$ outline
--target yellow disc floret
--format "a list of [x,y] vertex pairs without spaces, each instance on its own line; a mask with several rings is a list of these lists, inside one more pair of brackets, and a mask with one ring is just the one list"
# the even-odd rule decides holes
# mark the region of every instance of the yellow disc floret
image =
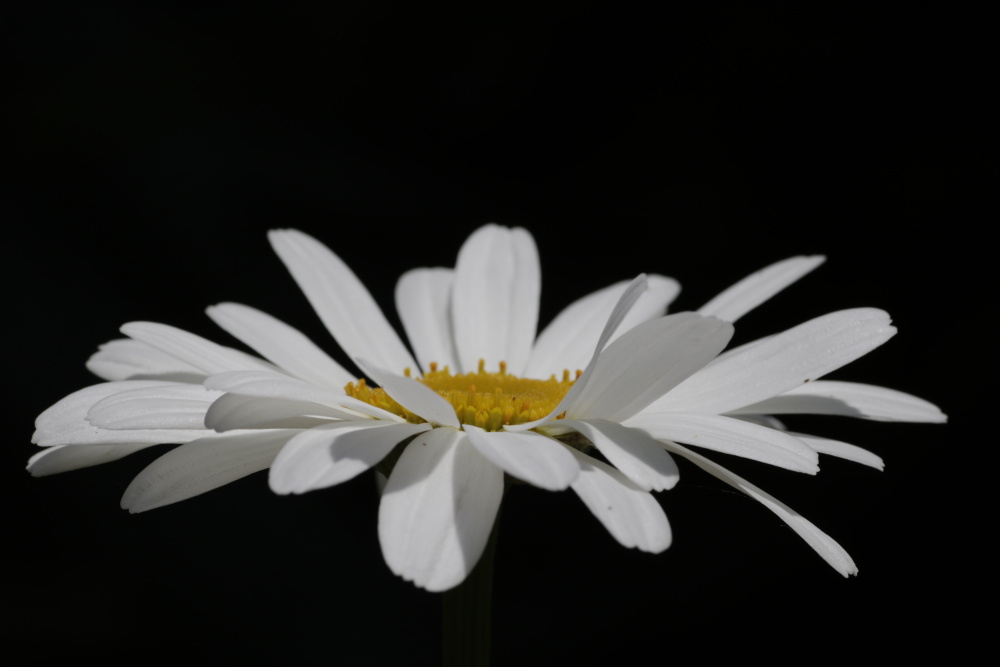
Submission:
[[[506,373],[506,362],[500,362],[500,372],[484,372],[485,362],[480,360],[477,372],[453,375],[447,366],[442,371],[432,362],[429,372],[418,380],[436,391],[452,405],[460,423],[474,425],[489,431],[501,430],[503,426],[534,421],[552,413],[580,373],[571,379],[569,371],[564,371],[560,380],[554,375],[546,380],[520,378]],[[426,421],[402,407],[380,388],[370,388],[363,378],[356,383],[349,383],[345,388],[346,393],[350,396],[403,417],[409,422],[418,423]]]

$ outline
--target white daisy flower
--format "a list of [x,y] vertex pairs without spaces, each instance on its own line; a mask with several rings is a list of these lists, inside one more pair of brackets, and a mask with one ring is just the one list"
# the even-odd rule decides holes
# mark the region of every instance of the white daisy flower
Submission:
[[396,289],[396,305],[416,358],[408,350],[363,285],[335,254],[311,237],[291,229],[271,232],[270,242],[332,335],[367,377],[355,378],[297,330],[251,307],[226,302],[207,311],[221,327],[261,355],[263,360],[160,323],[134,322],[121,328],[129,338],[110,342],[91,358],[87,367],[109,382],[82,389],[40,415],[33,441],[46,448],[29,461],[31,474],[44,475],[110,461],[161,442],[184,443],[142,470],[126,491],[121,505],[134,513],[180,501],[270,467],[269,485],[276,493],[301,493],[341,483],[375,467],[388,474],[379,506],[379,537],[385,560],[394,573],[428,590],[447,590],[466,578],[485,548],[504,492],[505,476],[551,490],[572,489],[620,544],[652,552],[664,551],[672,542],[668,519],[651,492],[674,487],[679,475],[670,453],[678,454],[763,503],[784,520],[843,575],[857,572],[852,560],[837,543],[771,496],[681,444],[729,453],[814,475],[820,452],[882,467],[878,457],[852,445],[787,431],[769,415],[798,412],[848,415],[881,420],[945,421],[939,410],[923,400],[881,387],[814,380],[872,350],[895,333],[886,313],[875,309],[841,310],[720,355],[733,333],[732,322],[823,262],[821,257],[795,257],[751,275],[694,313],[663,315],[680,287],[663,276],[644,276],[606,288],[572,303],[536,338],[541,273],[534,242],[526,230],[487,225],[463,244],[455,269],[417,269],[402,275]]

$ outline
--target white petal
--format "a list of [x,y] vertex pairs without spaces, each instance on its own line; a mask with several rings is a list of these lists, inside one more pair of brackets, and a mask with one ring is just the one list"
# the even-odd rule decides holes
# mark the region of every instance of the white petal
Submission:
[[[216,400],[210,407],[204,417],[205,426],[218,432],[224,432],[239,429],[264,428],[308,428],[331,419],[356,419],[343,410],[332,406],[325,406],[316,403],[269,397],[247,396],[236,394],[225,394]],[[357,415],[356,420],[369,421]]]
[[664,443],[667,449],[688,459],[713,476],[745,493],[760,502],[783,520],[801,537],[829,564],[844,576],[857,574],[857,567],[847,552],[831,538],[786,505],[745,480],[698,454],[674,443]]
[[947,416],[936,406],[923,399],[906,393],[883,387],[856,383],[823,380],[800,385],[781,395],[735,410],[736,414],[746,413],[783,414],[798,413],[844,415],[880,421],[897,421],[943,423],[947,421]]
[[272,246],[303,292],[326,327],[348,355],[368,358],[383,367],[401,370],[417,365],[366,288],[345,263],[325,246],[309,236],[296,230],[273,230],[268,234]]
[[889,316],[883,311],[871,308],[860,308],[835,312],[814,319],[758,343],[745,346],[739,354],[726,355],[693,375],[649,407],[650,411],[725,413],[767,399],[814,380],[862,356],[887,341],[897,331],[889,323]]
[[679,472],[675,462],[658,442],[645,433],[613,422],[602,420],[590,420],[582,421],[565,419],[559,422],[560,426],[575,430],[586,438],[619,470],[644,491],[671,489],[679,480]]
[[406,409],[434,424],[457,427],[460,425],[453,406],[439,394],[422,383],[407,377],[394,374],[379,368],[364,359],[355,359],[356,363],[396,401]]
[[214,390],[241,395],[281,399],[300,402],[309,402],[321,407],[321,412],[311,409],[307,414],[314,414],[324,416],[337,416],[348,419],[364,415],[401,422],[401,417],[348,396],[340,390],[323,388],[274,371],[235,371],[213,375],[205,380],[205,386]]
[[112,395],[140,388],[173,386],[172,382],[149,380],[130,380],[100,383],[83,388],[66,396],[45,410],[36,418],[35,425],[36,429],[32,439],[34,443],[55,437],[64,432],[76,428],[81,421],[85,421],[87,413],[94,404]]
[[884,471],[884,462],[880,457],[869,451],[851,444],[805,434],[789,432],[789,434],[806,443],[810,448],[819,453],[832,456],[869,466]]
[[425,268],[408,271],[401,276],[396,287],[395,297],[396,307],[422,370],[427,371],[431,363],[435,362],[443,369],[446,365],[456,372],[459,368],[452,334],[451,313],[451,295],[453,270],[444,268]]
[[37,453],[30,458],[27,468],[30,474],[37,477],[51,475],[97,465],[117,460],[142,449],[153,447],[157,443],[130,443],[115,445],[65,445],[49,447]]
[[503,492],[503,473],[464,440],[467,434],[448,428],[437,428],[420,435],[407,446],[397,463],[385,487],[380,504],[378,531],[383,554],[387,564],[394,573],[430,591],[444,591],[461,583],[479,560],[492,530]]
[[87,414],[87,420],[98,427],[108,429],[206,429],[204,421],[205,414],[212,403],[222,393],[209,390],[200,385],[186,384],[174,384],[165,386],[138,388],[114,394],[100,400],[91,407]]
[[82,419],[75,426],[54,436],[34,439],[35,444],[46,447],[64,445],[119,445],[132,443],[161,444],[174,444],[186,442],[215,433],[209,429],[101,429]]
[[566,447],[549,437],[529,431],[523,432],[488,432],[471,425],[465,425],[464,430],[468,435],[468,439],[482,455],[511,475],[535,486],[549,490],[565,490],[579,473],[579,466]]
[[773,264],[750,275],[722,292],[699,309],[699,314],[715,316],[726,321],[734,322],[748,312],[798,280],[824,262],[826,257],[818,256],[797,256]]
[[36,429],[31,441],[42,446],[101,444],[99,445],[142,443],[152,444],[185,442],[212,433],[204,429],[167,430],[112,430],[100,429],[86,420],[87,413],[94,404],[112,395],[140,388],[174,386],[178,383],[147,380],[132,380],[103,383],[87,387],[65,397],[39,415],[35,423]]
[[431,428],[429,424],[398,424],[372,421],[364,422],[353,421],[335,423],[316,427],[298,434],[288,442],[278,455],[270,469],[269,480],[271,490],[278,494],[301,493],[331,486],[348,480],[376,465],[398,444],[407,438]]
[[628,331],[612,343],[601,353],[589,375],[586,387],[568,408],[567,418],[603,418],[619,422],[637,413],[706,364],[725,347],[733,333],[733,325],[714,318],[707,318],[691,313],[680,313],[645,322]]
[[293,430],[269,430],[258,432],[218,435],[193,441],[174,449],[157,459],[140,473],[126,489],[121,502],[122,508],[137,513],[160,507],[196,496],[265,469],[271,464],[280,449],[297,431]]
[[500,361],[507,361],[509,371],[520,376],[527,363],[536,332],[540,292],[540,267],[536,247],[530,234],[522,228],[511,229],[491,224],[482,227],[471,235],[461,248],[457,260],[452,298],[452,319],[458,356],[463,372],[473,371],[481,358],[485,360],[487,371],[498,371]]
[[753,414],[741,414],[727,413],[727,416],[746,421],[759,425],[785,432],[789,431],[784,423],[776,418],[769,415]]
[[152,379],[196,383],[200,383],[206,373],[197,368],[141,341],[129,339],[116,339],[99,346],[98,352],[94,353],[86,363],[86,367],[94,374],[106,380],[129,380]]
[[[563,310],[538,337],[525,373],[527,377],[547,378],[553,374],[559,375],[564,368],[572,371],[584,368],[592,357],[603,327],[629,283],[622,281],[580,299]],[[668,304],[675,299],[681,288],[675,280],[657,275],[649,275],[647,279],[648,287],[639,297],[634,306],[621,321],[609,340],[613,339],[642,322],[664,314]]]
[[578,398],[585,389],[592,375],[592,371],[601,352],[630,310],[635,304],[647,287],[647,280],[645,274],[640,274],[628,286],[619,299],[606,323],[588,364],[583,373],[576,381],[557,406],[548,415],[532,422],[505,426],[504,430],[513,432],[530,430],[548,422],[558,415],[566,411]]
[[196,335],[165,324],[149,322],[131,322],[122,326],[121,331],[131,338],[152,346],[198,369],[206,374],[210,374],[233,370],[275,369],[270,364],[238,350],[222,346]]
[[672,539],[671,529],[663,509],[650,493],[639,488],[619,471],[603,463],[574,450],[570,450],[579,463],[581,472],[572,485],[572,489],[614,538],[624,546],[638,548],[643,551],[654,553],[662,552],[670,546]]
[[588,364],[592,364],[602,350],[606,347],[628,318],[632,310],[638,303],[649,288],[649,280],[647,274],[640,274],[631,281],[621,295],[606,322]]
[[644,413],[625,421],[626,426],[641,430],[657,440],[677,441],[766,463],[791,470],[815,474],[818,470],[818,456],[813,450],[794,437],[780,431],[744,421],[727,417],[714,415],[667,413]]
[[219,326],[286,372],[308,382],[327,388],[340,389],[356,378],[331,358],[301,332],[268,314],[250,307],[234,303],[223,303],[208,308],[206,312]]

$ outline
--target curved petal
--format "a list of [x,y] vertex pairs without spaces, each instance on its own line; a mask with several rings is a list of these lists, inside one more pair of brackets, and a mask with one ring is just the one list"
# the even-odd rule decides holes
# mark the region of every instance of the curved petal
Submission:
[[923,399],[900,391],[878,386],[857,383],[821,380],[797,386],[786,393],[734,410],[732,414],[786,414],[797,413],[842,415],[881,421],[893,421],[943,423],[947,421],[947,416],[936,406]]
[[218,373],[235,370],[274,370],[273,366],[264,361],[235,349],[222,346],[196,335],[168,325],[150,322],[131,322],[121,326],[121,331],[131,338],[152,346],[198,369],[206,374]]
[[572,489],[614,538],[625,547],[635,547],[643,551],[654,553],[662,552],[670,546],[672,539],[670,525],[662,508],[651,494],[639,488],[620,472],[614,468],[574,450],[569,450],[579,463],[581,472],[572,485]]
[[626,427],[620,424],[603,420],[568,420],[560,420],[560,426],[575,430],[586,438],[619,470],[640,488],[646,491],[655,490],[659,491],[673,488],[679,479],[679,472],[675,462],[659,443],[644,432]]
[[35,431],[31,441],[36,444],[41,441],[50,439],[75,428],[81,422],[85,422],[88,411],[96,403],[110,396],[140,388],[172,386],[176,383],[154,380],[129,380],[100,383],[83,388],[64,397],[42,412],[35,420]]
[[140,473],[126,489],[121,502],[122,508],[134,513],[146,511],[191,498],[267,468],[284,445],[297,431],[293,430],[270,430],[258,432],[218,435],[193,441],[174,449],[157,459]]
[[421,434],[405,448],[387,482],[380,502],[378,532],[383,554],[387,564],[394,573],[429,591],[444,591],[461,583],[479,560],[486,545],[498,511],[503,491],[503,472],[465,442],[466,434],[450,428],[436,428]]
[[489,223],[472,234],[463,245],[457,259],[452,297],[452,321],[458,360],[464,373],[475,370],[480,359],[485,360],[487,371],[498,371],[500,361],[506,361],[511,374],[523,375],[536,333],[540,293],[540,266],[535,244],[530,234],[522,228],[510,229]]
[[99,346],[98,351],[92,355],[86,363],[88,370],[105,380],[157,380],[198,383],[204,378],[205,373],[197,368],[141,341],[129,339],[115,339]]
[[350,419],[363,415],[394,421],[401,421],[398,416],[349,396],[340,391],[320,387],[277,372],[265,371],[234,371],[213,375],[206,379],[204,384],[209,389],[248,396],[265,397],[312,403],[322,407],[323,412],[315,413],[322,415],[327,414],[332,410],[336,410],[337,416]]
[[62,445],[49,447],[33,455],[29,460],[27,469],[32,476],[39,477],[80,469],[114,461],[140,450],[155,446],[157,443],[128,443],[113,445]]
[[225,432],[240,429],[267,428],[310,428],[331,419],[367,422],[371,420],[364,417],[353,415],[339,408],[310,402],[270,397],[248,396],[237,394],[224,394],[210,406],[204,417],[205,426],[218,432]]
[[576,381],[557,406],[548,415],[532,422],[505,426],[504,430],[513,432],[530,430],[550,421],[558,415],[566,411],[578,398],[585,389],[592,375],[592,371],[602,351],[623,320],[647,287],[647,280],[645,274],[639,274],[627,287],[620,297],[606,323],[588,364],[583,373]]
[[81,446],[94,445],[120,445],[132,443],[161,444],[179,444],[210,435],[215,435],[214,431],[206,429],[101,429],[82,419],[76,425],[56,435],[37,439],[36,444],[46,447],[65,445]]
[[850,556],[840,545],[810,522],[786,505],[740,477],[700,455],[675,443],[665,442],[664,446],[669,450],[686,458],[710,474],[760,502],[784,521],[828,563],[844,576],[857,575],[858,569]]
[[805,434],[789,432],[789,434],[805,443],[812,449],[820,454],[828,455],[869,466],[884,471],[884,462],[880,457],[869,451],[851,444]]
[[183,442],[210,434],[206,429],[161,430],[140,429],[114,430],[101,429],[87,421],[87,414],[93,405],[105,398],[124,392],[144,388],[177,386],[177,383],[148,380],[130,380],[104,383],[84,388],[65,397],[39,415],[35,423],[36,429],[32,437],[32,442],[46,447],[61,445],[121,445],[133,443],[146,443],[150,444]]
[[302,493],[335,485],[350,479],[379,463],[398,444],[407,438],[431,428],[429,424],[397,424],[373,421],[363,422],[336,422],[300,432],[283,447],[271,466],[268,480],[272,491],[279,494]]
[[403,274],[397,283],[395,297],[396,307],[422,370],[427,371],[432,362],[436,362],[441,368],[448,367],[455,370],[459,369],[452,333],[451,306],[451,293],[453,278],[453,270],[444,268],[423,268],[409,271]]
[[268,314],[256,309],[236,303],[223,303],[206,309],[208,316],[226,331],[289,374],[322,387],[341,389],[348,383],[356,379],[301,332]]
[[439,394],[425,385],[408,377],[397,375],[376,367],[364,359],[355,359],[356,363],[398,403],[411,412],[434,424],[456,427],[460,426],[455,410],[450,403]]
[[801,278],[824,262],[824,255],[794,257],[783,260],[757,271],[725,290],[696,311],[701,315],[714,316],[733,323],[745,314]]
[[601,418],[620,422],[637,413],[704,366],[725,347],[733,333],[732,325],[717,319],[702,317],[693,313],[680,313],[645,322],[628,331],[601,352],[589,375],[587,386],[567,409],[567,418]]
[[885,342],[896,333],[886,312],[872,308],[861,308],[834,312],[811,320],[758,343],[744,346],[738,354],[728,354],[702,369],[649,406],[648,410],[656,412],[676,411],[720,414],[733,411],[783,393],[816,379],[864,355]]
[[385,367],[401,370],[416,366],[412,357],[366,288],[341,259],[320,242],[299,231],[287,229],[269,231],[269,239],[274,249],[326,327],[348,355],[366,357]]
[[[525,374],[529,377],[546,378],[553,374],[558,375],[564,368],[572,371],[584,368],[592,357],[604,325],[630,282],[622,281],[579,299],[563,310],[545,329],[536,340]],[[680,290],[679,284],[673,279],[657,275],[648,275],[647,280],[647,290],[641,294],[632,308],[609,337],[609,341],[624,333],[640,323],[665,314],[666,308],[676,297]]]
[[538,487],[549,490],[562,490],[567,488],[579,473],[579,466],[563,445],[544,435],[532,432],[488,432],[468,424],[464,426],[469,441],[482,455],[512,476]]
[[186,384],[173,384],[164,386],[138,388],[114,394],[100,400],[91,407],[86,416],[87,421],[100,428],[109,429],[205,429],[205,414],[214,400],[221,396],[220,392],[211,391],[200,385]]
[[791,470],[813,474],[818,473],[818,456],[813,450],[794,437],[786,433],[738,419],[714,415],[667,413],[643,413],[625,422],[626,426],[640,430],[660,441],[677,441],[766,463]]

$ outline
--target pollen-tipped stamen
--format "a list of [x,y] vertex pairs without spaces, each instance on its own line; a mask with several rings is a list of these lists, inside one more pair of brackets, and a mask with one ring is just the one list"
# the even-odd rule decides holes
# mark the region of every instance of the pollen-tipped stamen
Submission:
[[[430,363],[428,372],[418,380],[436,391],[452,405],[460,423],[473,425],[488,431],[497,431],[506,426],[538,420],[552,412],[582,372],[578,370],[571,380],[569,370],[564,370],[560,380],[554,374],[547,380],[521,378],[508,374],[506,361],[499,362],[499,372],[485,372],[485,360],[480,359],[476,373],[452,375],[447,366],[440,370],[437,363]],[[344,389],[348,395],[403,417],[414,424],[426,421],[400,405],[380,388],[370,388],[363,378],[356,383],[349,383]],[[403,372],[409,377],[409,368]]]

